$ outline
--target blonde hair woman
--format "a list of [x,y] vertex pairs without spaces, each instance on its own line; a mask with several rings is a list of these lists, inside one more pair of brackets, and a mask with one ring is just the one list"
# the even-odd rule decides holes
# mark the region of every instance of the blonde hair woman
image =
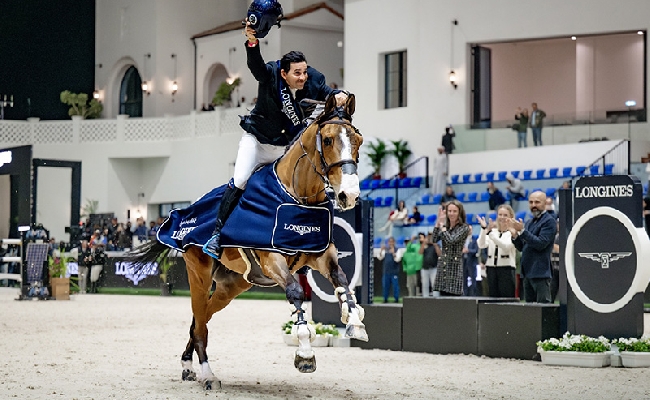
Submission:
[[511,206],[502,203],[497,209],[497,218],[496,222],[477,216],[481,229],[478,239],[478,244],[479,248],[487,248],[487,257],[486,264],[489,293],[489,297],[515,297],[515,279],[516,257],[516,250],[506,223],[507,219],[514,218],[514,212]]

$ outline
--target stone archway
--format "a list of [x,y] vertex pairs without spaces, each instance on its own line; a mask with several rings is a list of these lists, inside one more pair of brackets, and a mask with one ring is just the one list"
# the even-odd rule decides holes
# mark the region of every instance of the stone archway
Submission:
[[109,76],[106,88],[104,103],[104,116],[107,118],[116,118],[120,111],[120,94],[121,84],[125,74],[131,67],[139,68],[137,64],[131,57],[123,57],[115,63]]
[[203,86],[204,90],[203,91],[204,95],[203,96],[202,102],[207,104],[211,102],[215,94],[221,83],[227,80],[230,75],[227,70],[224,64],[220,63],[216,63],[211,65],[207,72]]

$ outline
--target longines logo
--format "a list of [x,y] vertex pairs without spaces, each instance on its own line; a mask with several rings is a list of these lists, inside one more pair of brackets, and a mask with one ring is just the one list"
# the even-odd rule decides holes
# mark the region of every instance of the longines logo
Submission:
[[616,261],[623,258],[631,255],[631,252],[616,252],[612,253],[578,253],[580,257],[586,258],[600,263],[603,269],[609,268],[610,262]]
[[633,185],[618,185],[598,186],[576,187],[575,192],[575,198],[594,198],[617,197],[631,197],[633,194]]
[[287,230],[295,232],[302,236],[308,233],[316,232],[320,232],[320,227],[318,226],[311,226],[301,225],[289,224],[285,223],[284,226],[284,230]]
[[186,227],[179,230],[176,230],[172,232],[171,238],[175,240],[183,240],[186,235],[196,228],[197,227]]
[[115,263],[115,275],[122,275],[126,278],[130,280],[136,285],[142,280],[148,276],[157,275],[158,273],[158,262],[149,263],[140,270],[138,274],[134,274],[134,270],[133,263],[128,262],[119,261]]

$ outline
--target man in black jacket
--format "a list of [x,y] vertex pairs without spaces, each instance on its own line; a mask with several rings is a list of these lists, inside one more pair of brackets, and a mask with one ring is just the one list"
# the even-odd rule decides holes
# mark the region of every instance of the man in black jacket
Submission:
[[220,237],[221,229],[238,202],[253,171],[262,165],[270,163],[283,155],[286,147],[305,127],[303,122],[305,118],[298,104],[301,99],[310,99],[324,101],[329,95],[336,95],[337,105],[343,105],[347,98],[346,94],[328,86],[322,73],[308,66],[304,54],[298,51],[292,51],[284,55],[281,60],[265,63],[261,54],[256,33],[247,21],[244,33],[248,39],[245,44],[248,68],[258,82],[258,93],[256,105],[249,115],[243,116],[240,125],[245,131],[240,141],[233,177],[222,198],[213,235],[203,248],[205,253],[217,259],[221,256]]
[[548,213],[545,208],[546,195],[540,191],[536,191],[529,195],[529,208],[534,217],[525,223],[512,219],[508,220],[508,227],[511,233],[513,243],[517,249],[521,251],[521,269],[524,280],[524,294],[526,302],[551,303],[551,254],[555,238],[557,227],[555,218]]

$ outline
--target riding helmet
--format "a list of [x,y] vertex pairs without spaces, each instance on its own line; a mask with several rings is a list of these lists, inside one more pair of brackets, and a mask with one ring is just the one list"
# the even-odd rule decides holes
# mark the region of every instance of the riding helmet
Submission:
[[251,28],[256,31],[255,37],[260,38],[264,38],[271,29],[273,25],[278,25],[280,28],[280,20],[282,19],[283,13],[282,7],[277,0],[254,0],[249,7],[247,14],[247,20],[250,24]]

